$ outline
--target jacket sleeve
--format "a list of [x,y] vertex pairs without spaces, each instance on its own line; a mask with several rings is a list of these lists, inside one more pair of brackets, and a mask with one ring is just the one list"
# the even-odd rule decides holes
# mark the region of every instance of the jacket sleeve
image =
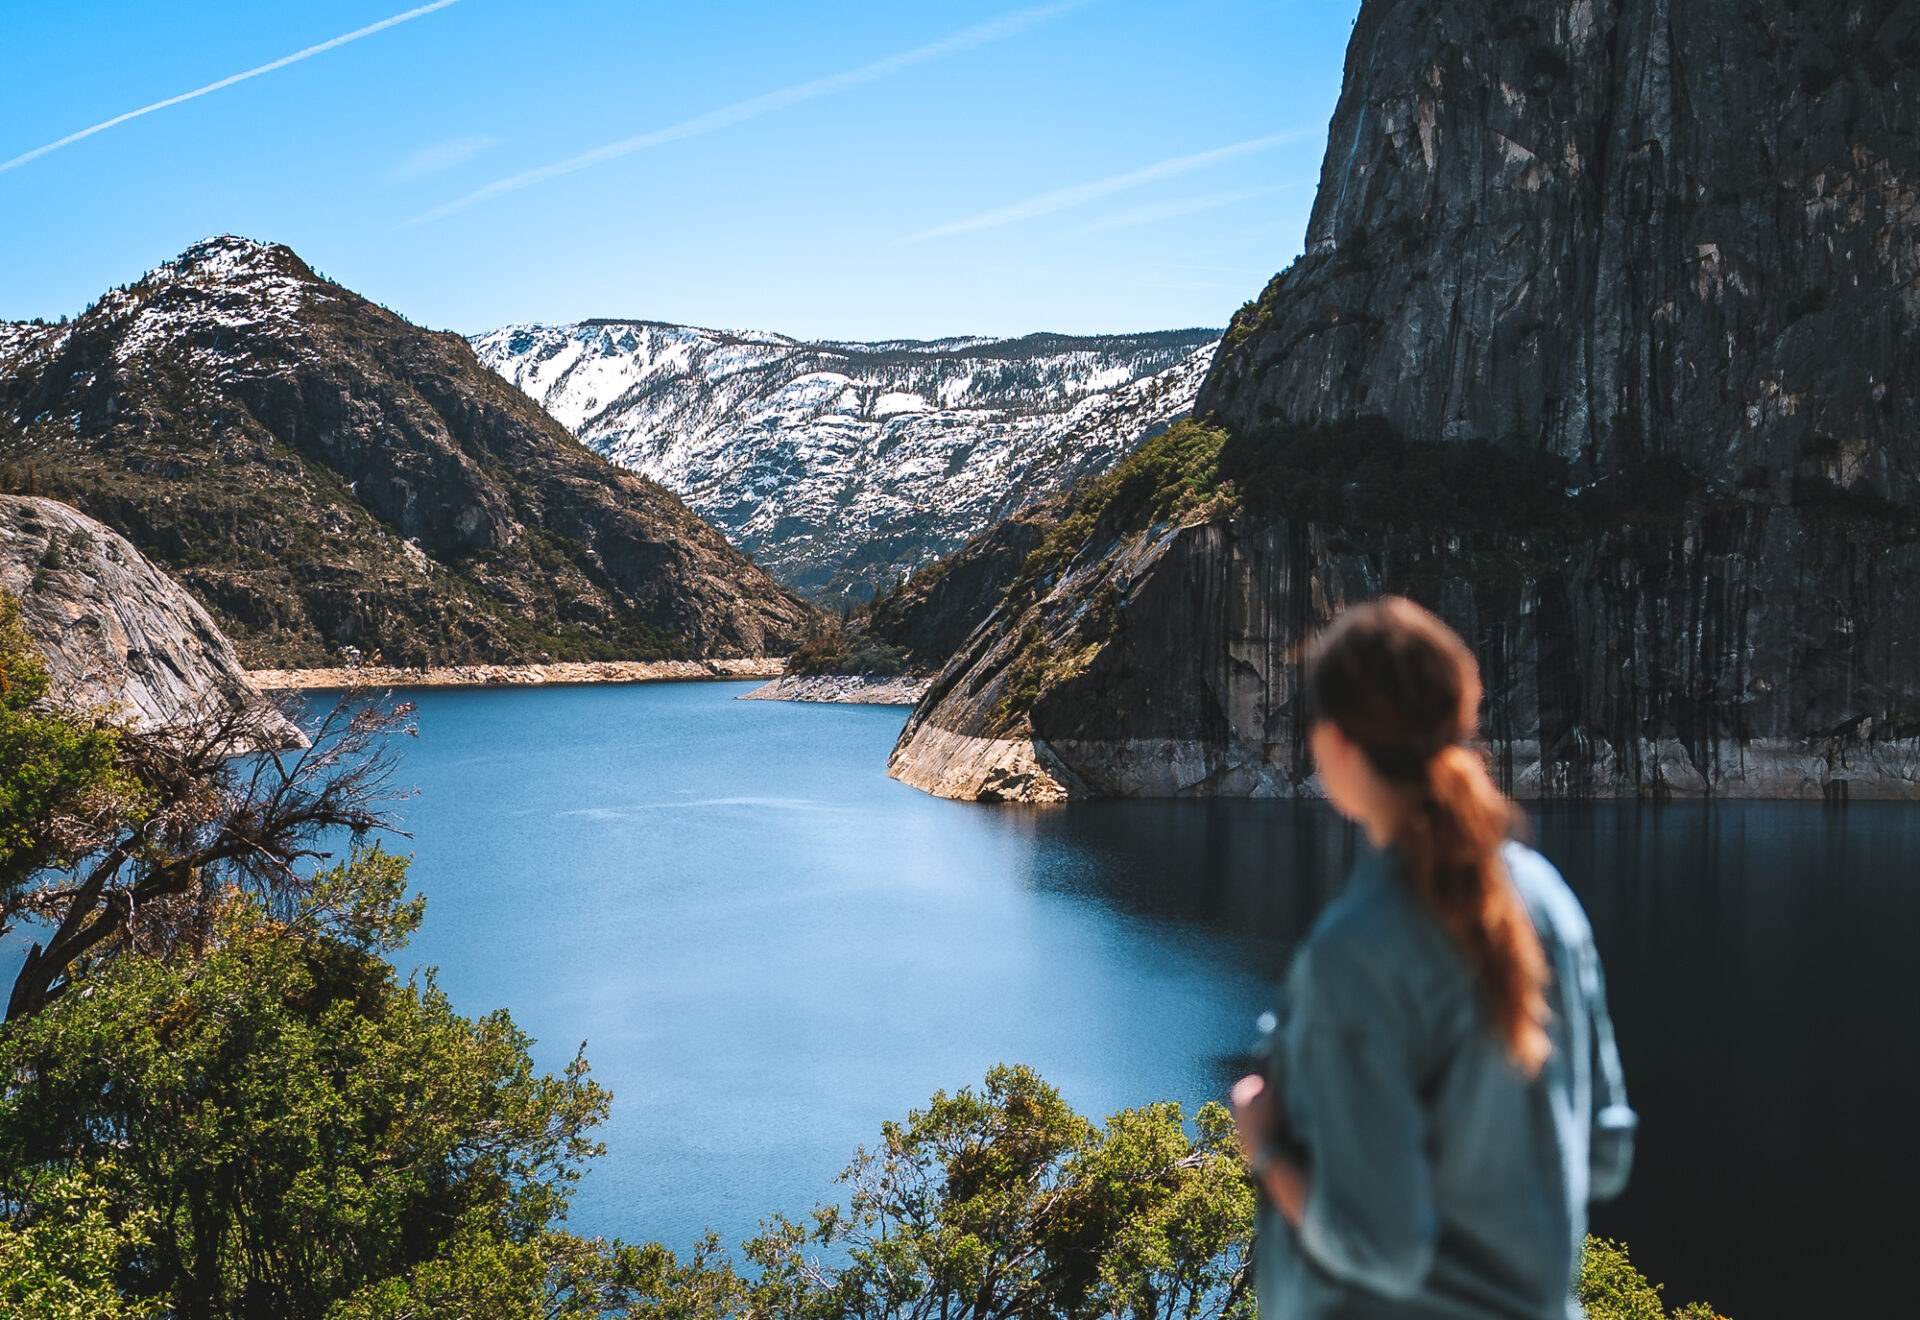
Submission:
[[1632,1164],[1638,1116],[1628,1103],[1623,1070],[1606,1001],[1604,975],[1596,949],[1589,943],[1583,951],[1582,987],[1591,1026],[1590,1034],[1593,1118],[1591,1130],[1589,1199],[1596,1202],[1612,1199],[1625,1188]]
[[1300,1232],[1301,1247],[1330,1275],[1389,1297],[1412,1296],[1432,1269],[1438,1235],[1426,1115],[1418,1098],[1408,1051],[1409,1007],[1397,1001],[1363,951],[1337,946],[1313,949],[1294,980],[1295,1010],[1288,1021],[1293,1069],[1286,1088],[1290,1104],[1312,1115],[1310,1189]]

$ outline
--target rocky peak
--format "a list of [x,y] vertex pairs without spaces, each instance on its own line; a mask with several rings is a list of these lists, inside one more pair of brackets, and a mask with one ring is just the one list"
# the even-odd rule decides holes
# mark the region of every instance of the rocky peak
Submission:
[[536,406],[481,365],[462,337],[427,331],[317,275],[288,248],[229,237],[212,238],[99,301],[71,325],[16,327],[0,347],[0,479],[75,501],[177,569],[257,664],[324,664],[348,645],[403,663],[673,658],[785,653],[808,613],[665,490],[588,452]]
[[239,282],[268,276],[288,276],[315,282],[318,276],[288,247],[281,244],[270,244],[227,233],[193,243],[177,258],[164,264],[149,275],[148,280],[189,280],[202,283],[219,282]]

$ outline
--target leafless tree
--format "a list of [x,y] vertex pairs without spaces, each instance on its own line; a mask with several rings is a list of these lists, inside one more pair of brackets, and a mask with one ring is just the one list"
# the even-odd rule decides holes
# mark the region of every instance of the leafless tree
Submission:
[[80,966],[130,948],[161,956],[204,942],[219,895],[237,888],[259,894],[275,912],[291,913],[336,838],[399,833],[390,806],[405,795],[394,788],[394,734],[414,735],[413,708],[351,690],[306,731],[305,746],[285,747],[288,711],[261,697],[223,705],[199,718],[170,725],[126,728],[120,735],[120,767],[137,790],[114,810],[68,827],[93,831],[79,846],[62,850],[78,863],[43,875],[0,898],[0,931],[24,917],[52,929],[45,939],[32,945],[11,989],[5,1020],[10,1023],[36,1012],[67,989]]

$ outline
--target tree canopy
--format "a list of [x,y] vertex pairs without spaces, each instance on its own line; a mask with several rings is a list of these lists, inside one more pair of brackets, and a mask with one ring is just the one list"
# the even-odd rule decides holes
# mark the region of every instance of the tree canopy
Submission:
[[84,966],[134,949],[164,957],[179,944],[203,940],[221,892],[234,886],[255,894],[277,913],[298,902],[328,853],[321,840],[340,833],[360,840],[391,827],[388,734],[411,731],[411,707],[346,698],[314,724],[304,746],[287,747],[280,712],[258,695],[212,701],[200,715],[175,725],[138,725],[111,709],[63,709],[48,700],[46,668],[20,621],[18,602],[0,592],[0,936],[27,921],[36,935],[6,1001],[6,1021],[25,1019],[62,994]]

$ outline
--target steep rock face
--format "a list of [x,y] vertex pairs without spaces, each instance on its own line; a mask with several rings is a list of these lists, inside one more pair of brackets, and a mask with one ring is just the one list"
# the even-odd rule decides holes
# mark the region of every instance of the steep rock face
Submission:
[[349,645],[399,663],[718,656],[779,653],[791,648],[809,613],[663,489],[594,455],[480,363],[460,336],[424,331],[315,274],[288,249],[223,237],[199,244],[129,287],[110,292],[72,324],[0,326],[0,434],[12,486],[62,497],[118,529],[182,578],[257,665],[328,665]]
[[[1305,254],[1236,317],[1195,410],[1228,429],[1221,467],[1272,479],[1242,483],[1233,506],[1089,540],[1055,579],[1004,605],[949,664],[901,737],[890,772],[935,793],[1042,800],[1084,793],[1282,795],[1309,791],[1296,695],[1298,644],[1345,603],[1399,590],[1434,607],[1473,643],[1488,680],[1484,726],[1503,782],[1519,795],[1920,796],[1920,597],[1916,465],[1920,463],[1920,38],[1912,5],[1853,5],[1817,14],[1780,3],[1369,4],[1357,21]],[[1413,469],[1481,475],[1464,485],[1417,490]],[[1376,416],[1410,445],[1371,440],[1359,424]],[[1520,475],[1494,486],[1489,462]]]
[[1138,440],[1188,412],[1213,356],[1217,331],[1196,330],[1134,335],[850,343],[801,342],[775,334],[715,331],[645,322],[591,321],[567,327],[510,326],[474,338],[479,356],[554,414],[590,448],[673,489],[784,583],[812,592],[861,600],[955,548],[1010,513],[1109,467]]
[[[894,777],[947,797],[1046,802],[1072,796],[1289,796],[1312,791],[1296,701],[1298,644],[1345,606],[1399,588],[1448,618],[1476,647],[1488,685],[1484,724],[1501,784],[1518,797],[1681,795],[1920,798],[1920,723],[1913,719],[1914,682],[1904,650],[1920,632],[1920,598],[1907,586],[1920,564],[1914,545],[1868,559],[1838,537],[1813,548],[1791,519],[1718,519],[1659,528],[1653,546],[1630,532],[1603,539],[1532,573],[1468,573],[1441,548],[1405,541],[1371,554],[1314,525],[1237,518],[1157,527],[1076,563],[1035,606],[1003,610],[956,653],[904,731],[889,764]],[[1053,659],[1036,699],[1010,713],[1007,700],[1036,649]],[[1794,558],[1795,574],[1767,575],[1768,556]],[[1777,591],[1760,600],[1753,584],[1766,578]],[[1104,597],[1115,617],[1096,618]],[[1729,595],[1747,603],[1729,614]]]
[[[110,528],[54,500],[0,495],[0,588],[20,601],[22,621],[47,661],[51,697],[62,705],[85,708],[114,706],[126,717],[150,727],[178,727],[237,704],[260,701],[231,644],[203,607]],[[292,724],[263,713],[269,732],[276,728],[288,742],[300,738]]]
[[1301,424],[1376,413],[1416,440],[1476,438],[1562,456],[1582,483],[1661,457],[1679,460],[1713,496],[1788,500],[1793,476],[1904,502],[1913,496],[1920,417],[1914,332],[1920,297],[1920,10],[1887,0],[1818,8],[1727,0],[1572,0],[1562,3],[1370,0],[1357,20],[1303,256],[1237,317],[1198,408],[1241,430],[1277,417]]
[[877,602],[864,621],[868,633],[878,641],[904,650],[916,670],[938,671],[994,609],[1018,575],[1027,558],[1064,513],[1065,497],[1057,497],[1029,506],[972,539],[956,551],[919,572]]

